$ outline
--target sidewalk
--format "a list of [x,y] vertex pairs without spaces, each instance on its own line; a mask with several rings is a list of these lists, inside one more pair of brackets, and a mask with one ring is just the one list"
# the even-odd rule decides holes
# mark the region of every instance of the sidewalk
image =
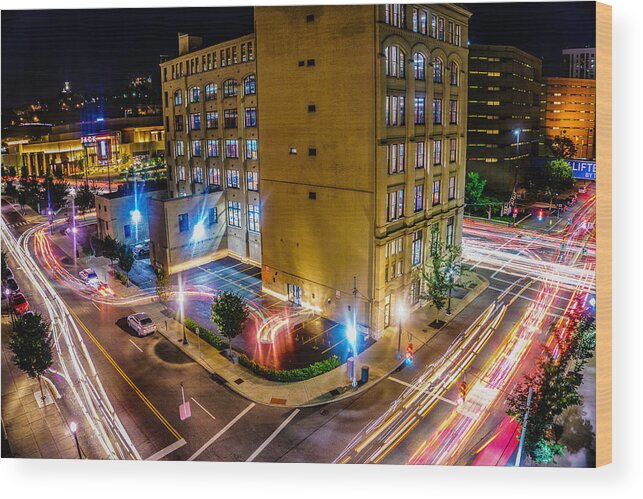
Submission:
[[[329,372],[308,380],[289,383],[270,381],[258,376],[240,365],[231,363],[221,352],[198,338],[195,334],[186,329],[187,345],[182,345],[183,329],[180,323],[170,317],[168,312],[158,302],[140,306],[141,311],[147,313],[158,326],[159,332],[212,375],[218,381],[226,384],[232,390],[254,402],[266,405],[294,407],[303,407],[320,405],[333,401],[341,400],[364,392],[398,368],[402,362],[396,359],[397,343],[397,327],[389,327],[383,337],[361,354],[358,359],[358,380],[361,376],[360,371],[362,366],[369,366],[369,383],[352,388],[345,364]],[[435,319],[436,313],[429,307],[424,307],[413,313],[404,329],[402,341],[406,341],[407,334],[411,331],[417,350],[445,328],[443,324],[438,330],[429,326]],[[489,283],[477,275],[472,278],[475,289],[470,289],[462,299],[452,298],[452,315],[444,319],[446,324],[486,289]]]
[[[3,316],[2,329],[2,417],[3,430],[6,432],[12,457],[21,458],[77,459],[78,455],[74,438],[71,432],[57,401],[53,397],[47,381],[43,380],[43,388],[46,392],[46,405],[42,406],[38,381],[29,377],[17,368],[11,360],[12,354],[8,349],[9,333],[11,327],[7,316]],[[79,430],[83,431],[82,423]]]

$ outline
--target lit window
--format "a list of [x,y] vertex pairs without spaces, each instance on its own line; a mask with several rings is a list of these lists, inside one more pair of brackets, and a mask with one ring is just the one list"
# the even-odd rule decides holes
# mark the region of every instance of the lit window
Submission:
[[208,225],[213,225],[217,223],[218,223],[218,214],[216,206],[208,209]]
[[441,139],[437,139],[433,141],[433,164],[436,165],[441,165],[442,161],[442,157],[441,150],[442,143]]
[[386,95],[386,113],[385,115],[386,125],[391,126],[403,126],[405,123],[405,96],[390,95]]
[[246,139],[246,160],[258,160],[258,143],[257,139]]
[[237,95],[237,84],[236,80],[232,79],[227,79],[229,80],[224,81],[223,87],[224,91],[224,97],[232,97]]
[[398,78],[405,78],[405,55],[401,48],[395,45],[385,48],[386,70],[386,75]]
[[190,116],[190,129],[195,131],[200,130],[200,117],[200,113],[191,113]]
[[244,86],[244,95],[252,95],[256,94],[256,82],[255,75],[253,74],[245,78],[243,82]]
[[237,109],[225,109],[224,112],[224,128],[228,129],[231,128],[237,128]]
[[199,140],[193,140],[192,143],[192,156],[195,157],[201,157],[201,141]]
[[200,100],[200,87],[196,86],[191,88],[189,93],[190,99],[190,103],[198,103]]
[[425,125],[425,96],[415,96],[414,117],[414,123],[417,125]]
[[182,94],[181,90],[176,90],[174,93],[174,105],[181,105],[182,103]]
[[424,190],[424,184],[414,185],[414,213],[422,210],[424,206],[423,198]]
[[411,261],[412,266],[416,266],[422,263],[422,229],[412,232],[412,256]]
[[414,76],[416,80],[425,80],[425,75],[426,59],[423,54],[417,52],[414,56]]
[[398,144],[387,144],[387,170],[389,174],[393,174],[403,172],[405,168],[405,144],[402,143]]
[[246,128],[256,127],[257,125],[257,121],[256,108],[254,107],[248,107],[250,108],[245,108],[244,117],[244,124]]
[[226,173],[227,182],[226,183],[227,187],[234,188],[238,188],[240,187],[239,180],[239,174],[238,170],[227,170]]
[[449,112],[450,120],[450,124],[457,124],[458,122],[458,101],[456,100],[450,100],[450,108]]
[[184,156],[184,143],[182,140],[178,140],[176,141],[175,142],[175,158],[180,156]]
[[399,4],[385,4],[385,22],[394,26],[402,28],[405,24],[405,5]]
[[425,141],[416,142],[415,149],[415,168],[424,168],[425,164]]
[[208,181],[209,185],[219,186],[221,185],[220,170],[219,168],[211,167],[208,170]]
[[450,66],[450,84],[454,86],[458,86],[459,84],[459,67],[458,65],[455,61],[451,61]]
[[456,186],[456,180],[455,176],[451,176],[450,178],[449,176],[448,193],[448,199],[451,200],[455,198]]
[[457,158],[457,138],[451,138],[449,141],[449,161],[452,162],[456,162]]
[[207,153],[208,157],[217,158],[220,156],[219,147],[219,140],[217,139],[207,139]]
[[440,98],[434,98],[433,101],[433,123],[436,124],[441,124],[442,122],[442,99]]
[[234,227],[240,228],[241,212],[240,202],[236,201],[228,201],[228,222],[229,226]]
[[433,184],[432,197],[432,205],[435,206],[439,204],[440,202],[440,180],[434,180]]
[[403,217],[404,215],[404,189],[401,189],[393,191],[387,193],[387,221],[393,221]]
[[445,242],[447,247],[452,246],[454,242],[454,229],[455,217],[451,217],[447,220],[446,231],[446,238]]
[[239,157],[238,152],[238,141],[235,139],[226,139],[225,142],[225,157],[234,159]]
[[193,170],[193,181],[196,183],[202,184],[203,182],[203,172],[201,167],[194,167]]
[[433,79],[434,83],[442,83],[443,79],[443,62],[441,58],[437,57],[435,59],[434,57],[433,70]]
[[215,83],[207,83],[205,87],[205,100],[208,101],[215,100],[216,98],[217,86]]
[[260,232],[260,213],[259,206],[254,204],[248,204],[248,230],[254,232]]
[[208,111],[206,114],[206,128],[209,129],[217,129],[218,127],[218,112],[214,111]]
[[185,166],[181,165],[178,165],[176,168],[177,176],[177,180],[181,181],[185,181]]
[[183,213],[185,214],[178,214],[179,231],[180,233],[189,231],[189,218],[187,213]]
[[251,171],[247,172],[247,189],[250,191],[258,191],[259,187],[258,172],[254,171]]

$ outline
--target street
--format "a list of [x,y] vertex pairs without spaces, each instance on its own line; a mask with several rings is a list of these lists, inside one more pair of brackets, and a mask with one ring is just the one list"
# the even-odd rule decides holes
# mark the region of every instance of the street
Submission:
[[[361,393],[347,399],[315,407],[277,407],[258,404],[241,397],[182,352],[180,343],[160,334],[139,338],[125,325],[124,317],[139,310],[136,304],[151,300],[152,292],[99,301],[71,279],[81,267],[50,242],[47,227],[33,217],[25,218],[3,199],[3,245],[8,248],[19,281],[36,311],[50,314],[59,340],[56,367],[48,376],[62,396],[56,403],[80,423],[83,448],[93,458],[290,462],[348,462],[482,464],[508,464],[515,450],[517,425],[504,414],[503,401],[518,377],[532,369],[554,323],[558,321],[575,294],[592,291],[595,252],[590,232],[580,227],[593,212],[593,198],[588,196],[570,228],[546,235],[529,229],[499,227],[480,221],[467,221],[464,228],[463,263],[489,280],[489,287],[415,353],[414,360]],[[290,305],[262,295],[257,269],[228,260],[186,272],[181,277],[187,289],[232,289],[243,292],[262,313],[290,310]],[[305,346],[309,337],[332,347],[342,336],[324,338],[332,323],[297,328]],[[209,303],[198,298],[189,300],[185,315],[208,318]],[[469,396],[463,405],[457,404],[457,384],[465,378],[469,384]],[[190,402],[192,416],[182,421],[178,409],[184,399]],[[301,350],[295,349],[279,358],[289,367]],[[504,436],[502,448],[487,444]],[[250,350],[258,345],[240,343],[239,348]],[[493,456],[479,454],[482,449],[494,449]],[[91,384],[86,393],[78,388]],[[80,414],[93,414],[81,421]]]

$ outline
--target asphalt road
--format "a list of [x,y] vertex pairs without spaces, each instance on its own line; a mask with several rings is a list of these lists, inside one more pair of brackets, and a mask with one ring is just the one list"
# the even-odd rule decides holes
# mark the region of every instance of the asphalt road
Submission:
[[[292,462],[332,462],[370,421],[381,416],[406,388],[405,383],[412,383],[422,368],[435,361],[457,334],[465,329],[516,277],[499,272],[483,271],[492,285],[471,305],[464,310],[427,345],[417,349],[413,365],[405,367],[389,379],[384,379],[360,396],[315,408],[292,409],[255,405],[209,377],[205,371],[181,352],[181,347],[157,334],[143,338],[135,337],[122,320],[136,309],[95,304],[56,283],[57,290],[82,327],[87,347],[106,388],[110,400],[142,457],[177,460],[188,460]],[[441,401],[412,433],[400,442],[383,462],[405,464],[428,435],[453,407]],[[526,308],[535,298],[535,290],[527,290],[508,311],[504,321],[471,365],[472,372],[481,369]],[[27,229],[18,213],[3,204],[3,218],[17,235]],[[190,401],[192,416],[184,421],[179,420],[179,406],[182,402],[181,383],[184,389],[184,399]],[[477,433],[477,441],[483,438],[496,422],[492,417]],[[456,396],[452,388],[444,397],[453,401]],[[561,300],[554,304],[560,311],[565,304]],[[28,284],[19,283],[28,291]],[[85,442],[89,449],[92,442]]]

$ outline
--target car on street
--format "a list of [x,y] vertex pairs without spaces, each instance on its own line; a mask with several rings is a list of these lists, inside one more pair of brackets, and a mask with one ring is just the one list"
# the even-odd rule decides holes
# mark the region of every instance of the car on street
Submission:
[[85,268],[87,269],[82,270],[79,272],[79,276],[80,280],[87,284],[92,284],[97,282],[98,281],[98,277],[96,273],[93,269],[89,268]]
[[20,291],[19,285],[17,283],[14,278],[7,278],[3,284],[3,292],[5,297],[10,296],[15,293]]
[[96,281],[96,283],[93,287],[99,295],[104,296],[115,296],[115,295],[114,291],[110,288],[108,284],[101,281]]
[[578,193],[582,194],[586,193],[586,187],[584,186],[580,186],[578,189]]
[[21,292],[17,292],[12,295],[10,300],[10,304],[13,311],[16,315],[21,316],[30,310],[29,303]]
[[131,315],[127,317],[127,322],[130,327],[136,332],[138,336],[145,336],[153,333],[157,330],[157,326],[147,314],[143,313],[137,313]]

